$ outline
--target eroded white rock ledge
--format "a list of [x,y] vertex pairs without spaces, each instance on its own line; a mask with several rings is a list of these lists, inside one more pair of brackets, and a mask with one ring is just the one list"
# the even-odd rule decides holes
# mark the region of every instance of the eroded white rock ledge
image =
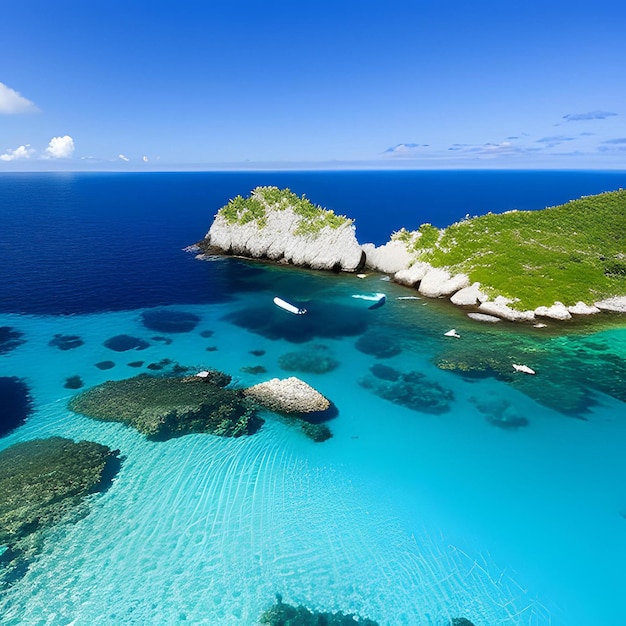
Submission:
[[[223,253],[324,270],[358,271],[363,267],[392,276],[395,282],[416,289],[421,295],[431,298],[449,298],[453,304],[468,309],[475,319],[487,322],[494,318],[520,322],[534,322],[543,319],[568,320],[575,316],[596,314],[602,311],[626,313],[626,296],[613,297],[591,304],[579,302],[569,307],[560,302],[530,310],[521,311],[514,308],[514,301],[501,296],[491,299],[481,289],[480,283],[472,283],[466,274],[451,274],[446,268],[436,268],[424,262],[416,261],[402,241],[392,240],[378,247],[370,243],[360,245],[357,240],[353,223],[350,219],[336,228],[325,226],[313,234],[297,232],[301,219],[290,207],[279,211],[267,210],[265,225],[261,229],[255,221],[231,224],[218,212],[204,242],[205,248]],[[264,202],[263,196],[257,197]]]

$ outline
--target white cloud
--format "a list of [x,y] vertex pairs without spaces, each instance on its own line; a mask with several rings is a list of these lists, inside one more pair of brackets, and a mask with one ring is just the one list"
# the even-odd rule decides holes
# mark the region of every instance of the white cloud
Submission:
[[119,159],[124,161],[127,162],[129,161],[129,158],[122,154],[119,154],[118,157]]
[[143,156],[142,159],[144,162],[148,162],[148,160],[149,160],[147,156]]
[[33,102],[25,98],[19,93],[0,82],[0,114],[18,114],[39,111]]
[[55,158],[59,159],[64,158],[70,158],[75,148],[73,138],[67,135],[62,137],[53,137],[50,141],[48,146],[46,149],[44,158]]
[[28,159],[36,151],[30,147],[29,143],[18,147],[14,150],[8,149],[4,154],[0,154],[0,161],[11,161],[23,159]]

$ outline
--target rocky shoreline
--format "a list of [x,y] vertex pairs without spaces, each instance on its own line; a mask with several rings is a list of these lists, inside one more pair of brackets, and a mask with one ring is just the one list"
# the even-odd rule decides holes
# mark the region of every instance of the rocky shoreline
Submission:
[[[567,321],[575,317],[593,315],[601,312],[626,313],[626,296],[617,295],[590,303],[579,301],[572,305],[566,305],[559,301],[527,310],[516,308],[516,299],[486,293],[479,282],[471,282],[467,274],[453,273],[443,267],[436,267],[415,258],[406,242],[396,237],[382,246],[366,243],[362,245],[357,241],[353,221],[316,206],[305,219],[294,205],[304,201],[290,192],[267,187],[255,189],[247,200],[240,198],[219,210],[204,240],[188,249],[198,253],[198,259],[217,254],[233,255],[314,269],[355,272],[365,269],[389,275],[395,283],[415,289],[424,297],[446,299],[467,311],[471,318],[484,322],[496,322],[502,320],[541,324],[541,320]],[[404,232],[413,242],[421,234]],[[253,202],[251,210],[245,202]]]

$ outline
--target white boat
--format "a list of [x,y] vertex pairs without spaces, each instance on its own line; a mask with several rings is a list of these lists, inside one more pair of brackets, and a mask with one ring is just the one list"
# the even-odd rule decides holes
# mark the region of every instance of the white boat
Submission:
[[383,293],[374,293],[370,294],[358,294],[352,295],[353,298],[360,299],[373,302],[369,309],[374,309],[382,307],[386,301],[386,295]]
[[278,297],[274,297],[273,301],[275,305],[293,314],[300,315],[304,314],[308,311],[303,308],[299,308],[292,304]]
[[456,331],[455,329],[452,329],[444,333],[444,336],[459,338],[460,338],[460,336]]
[[512,365],[516,372],[520,372],[533,375],[537,373],[536,372],[528,366],[521,364],[523,365],[517,364],[512,364]]

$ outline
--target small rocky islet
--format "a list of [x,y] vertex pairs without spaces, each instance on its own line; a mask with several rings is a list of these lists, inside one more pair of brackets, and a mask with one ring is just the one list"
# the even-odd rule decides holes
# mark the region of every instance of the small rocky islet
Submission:
[[54,525],[73,521],[87,514],[89,509],[85,507],[87,498],[106,489],[120,467],[119,451],[115,451],[104,445],[89,441],[76,442],[62,437],[52,437],[47,439],[36,439],[15,444],[0,452],[0,590],[20,578],[43,547],[46,531]]
[[230,388],[231,376],[216,370],[206,370],[190,376],[159,376],[144,374],[117,381],[107,381],[74,396],[68,405],[71,410],[97,420],[121,422],[136,429],[150,439],[160,441],[193,433],[203,433],[228,437],[251,435],[258,431],[264,421],[257,413],[261,407],[286,417],[288,422],[299,427],[313,441],[324,441],[333,436],[327,426],[319,422],[334,416],[331,403],[306,383],[293,377],[285,380],[274,379],[245,389]]

